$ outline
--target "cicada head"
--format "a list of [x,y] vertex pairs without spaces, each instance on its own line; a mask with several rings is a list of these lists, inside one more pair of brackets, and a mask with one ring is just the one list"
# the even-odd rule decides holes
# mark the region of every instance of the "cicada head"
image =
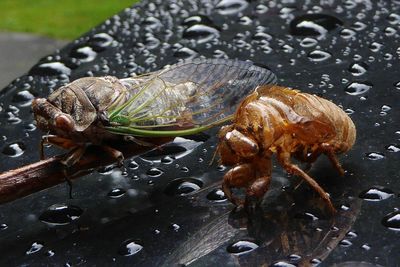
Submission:
[[255,156],[259,153],[259,147],[257,143],[251,135],[244,133],[239,130],[235,129],[234,125],[231,125],[222,127],[219,133],[219,140],[218,151],[221,158],[221,163],[227,165],[233,165],[238,163],[242,163],[249,160]]

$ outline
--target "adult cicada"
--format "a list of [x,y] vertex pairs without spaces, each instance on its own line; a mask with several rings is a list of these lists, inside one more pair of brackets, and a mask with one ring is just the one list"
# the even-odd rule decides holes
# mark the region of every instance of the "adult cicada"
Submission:
[[99,145],[106,151],[122,162],[123,157],[122,153],[108,146],[107,142],[118,139],[127,139],[145,145],[143,138],[184,136],[200,132],[231,119],[239,103],[258,86],[276,82],[276,77],[271,71],[248,62],[219,59],[196,59],[165,67],[161,70],[138,76],[121,79],[109,76],[103,77],[88,77],[79,79],[61,87],[50,94],[48,98],[36,98],[32,104],[34,114],[38,127],[49,134],[42,137],[41,148],[41,157],[43,158],[43,144],[48,143],[70,150],[62,162],[67,166],[71,166],[79,160],[85,151],[86,145],[91,144]]

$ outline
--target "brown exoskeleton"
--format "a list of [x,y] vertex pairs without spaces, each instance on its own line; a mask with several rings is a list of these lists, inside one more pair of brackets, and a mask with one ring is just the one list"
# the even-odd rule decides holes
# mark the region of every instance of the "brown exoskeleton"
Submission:
[[[311,165],[321,153],[326,155],[342,176],[344,172],[335,155],[348,151],[353,146],[356,136],[356,130],[352,121],[344,111],[333,103],[317,96],[278,86],[268,85],[259,87],[241,103],[236,113],[232,124],[222,128],[219,133],[220,142],[218,148],[222,164],[235,166],[225,174],[222,187],[228,199],[236,205],[245,205],[252,200],[260,200],[268,190],[271,178],[271,156],[276,153],[278,161],[288,173],[300,176],[304,180],[316,191],[325,202],[332,213],[336,212],[328,194],[319,185],[313,178],[291,161],[292,156],[301,161]],[[231,188],[246,188],[246,200],[239,199],[232,194]]]

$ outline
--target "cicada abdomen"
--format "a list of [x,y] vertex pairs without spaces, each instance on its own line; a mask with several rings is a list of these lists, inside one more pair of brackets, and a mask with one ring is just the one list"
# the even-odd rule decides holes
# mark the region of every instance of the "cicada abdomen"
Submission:
[[[32,104],[33,110],[38,127],[53,135],[45,137],[45,141],[65,148],[79,150],[82,154],[85,149],[76,149],[87,143],[103,145],[105,141],[119,138],[123,135],[131,135],[141,137],[156,137],[177,136],[196,133],[210,128],[231,118],[241,100],[258,86],[275,83],[276,77],[271,71],[248,62],[219,59],[194,59],[166,67],[161,70],[139,76],[122,79],[108,76],[104,77],[89,77],[76,80],[54,91],[47,99],[43,98],[35,99]],[[78,157],[73,157],[75,162]]]

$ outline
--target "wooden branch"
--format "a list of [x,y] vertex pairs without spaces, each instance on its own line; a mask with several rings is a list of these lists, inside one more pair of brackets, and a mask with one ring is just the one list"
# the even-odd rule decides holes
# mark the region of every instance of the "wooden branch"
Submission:
[[[64,155],[53,157],[12,170],[4,172],[0,174],[0,204],[15,200],[66,181],[65,170],[65,166],[60,162]],[[74,179],[88,173],[95,168],[111,164],[116,161],[97,146],[91,146],[86,152],[80,161],[67,171],[73,175],[67,178]],[[122,143],[112,144],[112,146],[122,152],[126,158],[143,153],[168,142],[172,141],[172,138],[158,138],[149,140],[155,147],[142,146],[132,143]]]

